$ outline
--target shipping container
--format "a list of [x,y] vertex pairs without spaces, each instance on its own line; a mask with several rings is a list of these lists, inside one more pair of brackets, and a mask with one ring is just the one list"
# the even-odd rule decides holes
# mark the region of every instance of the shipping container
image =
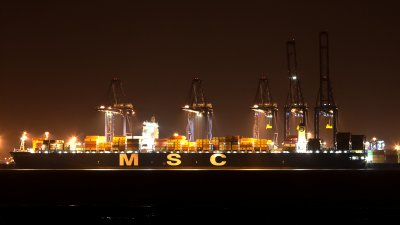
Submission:
[[316,150],[320,150],[321,148],[321,141],[320,139],[310,138],[307,143],[307,150],[311,150],[315,151]]
[[347,132],[338,132],[336,136],[336,148],[339,150],[350,150],[351,148],[351,133]]
[[32,141],[32,147],[34,150],[38,150],[42,149],[44,138],[33,138]]
[[364,150],[365,148],[366,136],[364,135],[351,135],[351,144],[352,150]]

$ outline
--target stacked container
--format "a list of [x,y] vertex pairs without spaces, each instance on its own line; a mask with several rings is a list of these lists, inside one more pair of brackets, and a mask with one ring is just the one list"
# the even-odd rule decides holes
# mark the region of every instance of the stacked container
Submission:
[[167,150],[168,143],[168,139],[164,138],[162,139],[156,139],[155,142],[155,150],[158,151],[162,151]]
[[32,141],[32,148],[35,150],[41,150],[43,145],[44,138],[33,138]]
[[56,150],[64,150],[64,140],[43,140],[43,146],[40,146],[46,149],[53,150],[53,151]]
[[167,149],[168,150],[181,150],[188,149],[188,141],[187,141],[185,136],[173,136],[168,140]]
[[215,150],[220,150],[219,146],[219,142],[220,138],[218,137],[213,137],[211,141],[211,143],[214,151]]
[[262,139],[254,139],[254,150],[257,151],[265,151],[269,150],[268,144],[272,144],[272,140]]
[[126,140],[126,150],[131,150],[129,151],[138,150],[140,149],[140,145],[141,143],[140,138],[129,136],[128,136]]
[[97,150],[95,151],[102,150],[110,150],[111,146],[111,144],[110,143],[106,143],[106,139],[105,136],[86,136],[84,140],[85,147],[85,150]]
[[213,150],[212,143],[211,144],[210,140],[206,139],[197,139],[196,142],[197,150],[201,150],[208,151]]
[[227,150],[226,141],[226,137],[219,137],[218,144],[218,150],[223,151]]
[[243,151],[253,151],[254,149],[254,140],[256,139],[252,138],[241,138],[240,141],[240,150]]
[[240,140],[240,136],[236,135],[237,136],[226,136],[225,139],[226,146],[226,150],[238,151],[240,149],[240,145],[239,140]]
[[127,140],[126,136],[115,136],[113,137],[112,146],[112,150],[115,151],[125,151],[127,148]]
[[364,150],[365,148],[366,136],[364,135],[351,135],[351,142],[352,150]]
[[339,132],[336,134],[337,148],[339,150],[350,150],[351,137],[351,133],[347,132]]
[[196,142],[188,142],[189,147],[189,151],[197,151],[197,147]]

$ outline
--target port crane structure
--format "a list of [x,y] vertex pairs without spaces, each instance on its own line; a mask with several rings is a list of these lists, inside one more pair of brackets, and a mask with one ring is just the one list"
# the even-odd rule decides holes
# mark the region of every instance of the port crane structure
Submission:
[[[274,134],[277,134],[277,121],[278,108],[277,103],[273,101],[269,85],[269,82],[266,76],[262,76],[259,80],[253,106],[249,108],[254,111],[253,137],[260,140],[260,117],[265,116],[266,124],[265,126],[266,130],[270,129],[276,131]],[[277,142],[276,138],[274,136],[274,142]]]
[[289,84],[289,93],[287,97],[286,103],[284,107],[284,140],[288,139],[288,136],[292,134],[292,125],[291,118],[298,118],[298,124],[294,124],[298,127],[301,126],[306,128],[307,126],[308,107],[304,100],[301,88],[300,81],[297,71],[296,51],[295,42],[294,40],[287,42],[287,58],[288,62]]
[[334,100],[332,87],[329,74],[329,59],[328,36],[328,32],[321,32],[319,37],[320,43],[320,85],[317,99],[316,104],[314,118],[314,133],[316,139],[320,139],[320,125],[321,117],[328,118],[329,122],[326,126],[327,129],[332,129],[332,135],[333,137],[332,142],[334,147],[336,144],[337,125],[338,113],[338,108]]
[[206,99],[203,88],[202,84],[202,80],[198,78],[194,78],[191,84],[188,97],[185,105],[181,109],[187,113],[187,117],[186,136],[188,140],[192,142],[195,141],[195,121],[197,116],[200,119],[204,119],[204,126],[199,135],[204,137],[209,140],[213,139],[212,138],[212,124],[213,108],[211,103]]
[[121,80],[118,78],[113,78],[109,86],[108,95],[109,99],[107,104],[100,105],[97,110],[105,113],[105,136],[107,142],[112,142],[115,134],[115,116],[122,117],[123,127],[123,136],[133,136],[132,129],[132,117],[135,112],[134,112],[132,103],[126,101],[126,99]]

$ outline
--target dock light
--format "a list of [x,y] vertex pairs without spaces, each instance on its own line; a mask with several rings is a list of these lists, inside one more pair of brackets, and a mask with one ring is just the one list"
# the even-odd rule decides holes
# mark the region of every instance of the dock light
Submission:
[[27,139],[27,133],[28,132],[24,131],[21,137],[21,141],[26,141]]
[[185,105],[184,108],[188,109],[189,107],[189,105]]
[[256,108],[260,107],[257,105],[252,106],[255,108]]
[[71,139],[70,137],[69,144],[71,145],[76,144],[77,139],[74,135]]
[[28,132],[24,131],[20,139],[21,140],[20,147],[20,151],[25,151],[25,141],[29,138],[27,137],[27,133]]
[[400,149],[400,145],[398,144],[395,145],[395,150],[399,151]]
[[176,137],[180,135],[178,133],[174,133],[173,136]]
[[45,133],[45,140],[49,140],[49,136],[50,134],[47,130]]
[[106,106],[102,105],[98,108],[103,109],[105,109],[105,107]]
[[68,142],[69,148],[69,150],[76,150],[77,142],[77,137],[74,136],[70,138]]

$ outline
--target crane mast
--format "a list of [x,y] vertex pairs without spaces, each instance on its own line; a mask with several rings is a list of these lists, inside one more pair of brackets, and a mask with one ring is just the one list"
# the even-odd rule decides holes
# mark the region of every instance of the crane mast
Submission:
[[[263,75],[259,80],[253,106],[250,109],[254,111],[254,120],[253,133],[253,137],[260,140],[260,125],[259,127],[260,116],[265,116],[266,122],[266,130],[271,129],[277,130],[277,116],[278,110],[277,103],[273,102],[269,85],[268,79]],[[273,141],[277,144],[277,139]]]
[[132,129],[132,117],[135,112],[133,110],[133,104],[125,100],[125,94],[123,89],[121,80],[118,78],[113,78],[110,84],[108,93],[109,99],[107,104],[104,104],[98,107],[97,110],[105,113],[105,136],[107,142],[112,142],[113,138],[115,134],[115,119],[118,115],[118,117],[122,117],[123,127],[123,132],[122,130],[124,136],[133,136]]
[[187,112],[187,118],[186,135],[188,140],[192,142],[195,141],[195,119],[201,120],[205,120],[203,122],[204,126],[198,135],[199,136],[211,140],[212,138],[212,117],[213,111],[212,104],[207,101],[203,90],[202,81],[198,78],[194,78],[191,85],[188,97],[184,106],[182,110]]
[[332,136],[333,147],[336,143],[337,124],[338,112],[338,108],[336,105],[334,100],[332,86],[330,81],[329,70],[329,59],[328,36],[328,32],[321,32],[320,35],[320,85],[316,104],[314,118],[314,128],[315,138],[320,139],[320,123],[321,117],[329,118],[329,122],[326,126],[327,129],[332,129]]
[[289,85],[289,92],[286,103],[284,107],[284,139],[286,140],[289,135],[291,135],[292,130],[292,125],[291,118],[294,117],[299,119],[298,124],[294,125],[307,127],[307,118],[308,110],[307,105],[304,100],[300,84],[300,80],[297,71],[296,50],[295,45],[295,41],[287,41],[287,57],[288,63]]

